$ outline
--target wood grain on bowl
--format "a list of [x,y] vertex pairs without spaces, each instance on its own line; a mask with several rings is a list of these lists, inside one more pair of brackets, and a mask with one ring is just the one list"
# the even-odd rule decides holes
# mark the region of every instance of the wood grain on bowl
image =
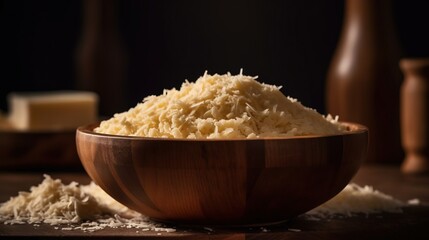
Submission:
[[94,125],[79,128],[76,133],[77,150],[82,163],[89,176],[108,193],[117,200],[127,206],[157,220],[196,224],[237,225],[263,224],[282,221],[294,217],[315,207],[329,199],[342,190],[358,170],[361,163],[365,160],[368,142],[368,131],[364,126],[349,124],[355,129],[342,135],[252,139],[213,140],[160,139],[150,138],[117,136],[93,133]]

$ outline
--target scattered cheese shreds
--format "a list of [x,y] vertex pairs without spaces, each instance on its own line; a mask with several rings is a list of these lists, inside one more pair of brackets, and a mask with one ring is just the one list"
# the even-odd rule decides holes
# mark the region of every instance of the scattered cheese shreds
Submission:
[[163,95],[146,97],[143,101],[128,111],[116,114],[111,118],[102,122],[94,131],[100,133],[119,135],[151,137],[200,139],[229,138],[288,137],[286,136],[339,134],[346,128],[338,123],[338,119],[329,115],[325,117],[313,109],[304,106],[297,100],[286,96],[281,92],[279,87],[258,82],[256,77],[246,76],[241,73],[237,75],[225,74],[210,75],[206,73],[194,82],[185,81],[179,90],[173,89],[164,91]]
[[307,216],[322,217],[329,217],[337,215],[346,216],[352,216],[356,214],[368,214],[385,212],[402,213],[402,207],[406,206],[407,204],[388,195],[373,189],[371,186],[366,186],[362,187],[354,183],[350,183],[337,195],[328,201],[306,213]]
[[[44,180],[37,186],[30,187],[30,192],[19,192],[18,196],[13,197],[8,201],[0,204],[0,223],[9,224],[32,224],[36,228],[42,223],[55,225],[55,229],[71,231],[76,230],[91,232],[107,228],[130,228],[137,229],[141,232],[151,231],[162,232],[175,232],[175,229],[152,221],[145,216],[126,207],[112,198],[93,182],[87,185],[80,185],[75,182],[65,185],[58,179],[53,179],[48,175],[44,175]],[[421,204],[418,199],[413,199],[405,203],[374,189],[370,186],[362,187],[351,182],[338,194],[328,201],[303,215],[308,219],[318,220],[335,216],[352,217],[357,214],[368,214],[386,212],[401,213],[404,206]],[[291,231],[299,231],[301,230],[289,229]]]
[[81,230],[90,232],[103,229],[107,227],[114,228],[133,228],[145,230],[172,232],[176,229],[165,227],[161,224],[150,221],[147,217],[129,209],[113,199],[98,186],[92,182],[88,185],[79,186],[75,181],[65,186],[60,179],[52,179],[49,175],[44,175],[44,180],[37,186],[30,187],[30,192],[19,192],[18,196],[12,198],[7,202],[0,204],[0,222],[7,224],[35,224],[44,223],[52,225],[68,225],[55,229],[68,230]]

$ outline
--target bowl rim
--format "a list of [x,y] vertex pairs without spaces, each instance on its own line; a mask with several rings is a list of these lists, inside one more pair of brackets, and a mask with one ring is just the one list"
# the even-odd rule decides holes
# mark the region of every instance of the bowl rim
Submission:
[[286,137],[266,137],[244,138],[223,138],[199,139],[177,138],[146,137],[142,136],[134,136],[118,135],[94,132],[93,129],[99,126],[100,122],[93,123],[81,126],[76,129],[76,134],[81,134],[88,135],[100,138],[113,139],[131,140],[136,141],[140,140],[145,141],[163,141],[204,142],[214,142],[229,141],[233,142],[242,141],[262,141],[273,140],[271,141],[280,140],[305,139],[312,139],[334,137],[344,136],[355,135],[366,133],[369,131],[367,127],[361,124],[352,122],[337,122],[340,124],[345,125],[348,129],[347,131],[337,134],[315,135],[290,136]]

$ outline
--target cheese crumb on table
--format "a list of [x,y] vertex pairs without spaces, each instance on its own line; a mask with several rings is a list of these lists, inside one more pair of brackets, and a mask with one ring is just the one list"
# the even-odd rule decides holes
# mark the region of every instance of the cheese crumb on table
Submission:
[[117,135],[191,139],[278,137],[304,135],[340,134],[344,129],[330,116],[324,117],[315,110],[305,107],[295,99],[286,96],[281,92],[279,87],[258,82],[256,77],[246,76],[241,73],[237,75],[226,74],[222,75],[210,75],[206,73],[194,82],[185,81],[179,89],[164,90],[163,95],[146,97],[143,101],[128,111],[116,114],[112,118],[102,122],[94,132]]
[[[142,214],[129,209],[112,198],[93,182],[87,185],[80,185],[75,182],[65,185],[58,179],[52,179],[49,175],[44,175],[44,180],[37,186],[31,187],[30,192],[19,192],[18,196],[13,197],[8,201],[0,204],[0,223],[9,224],[32,224],[36,227],[43,223],[54,225],[54,229],[73,230],[80,230],[90,232],[108,228],[133,228],[144,232],[148,231],[163,232],[173,232],[177,230],[152,221]],[[420,204],[418,200],[414,199],[409,203],[402,202],[369,186],[362,187],[350,182],[340,193],[330,200],[303,215],[306,219],[321,219],[336,216],[352,217],[358,214],[369,214],[386,212],[401,213],[404,206]]]
[[97,185],[92,182],[88,185],[80,185],[76,182],[72,182],[67,185],[63,184],[60,179],[52,179],[49,175],[44,175],[44,180],[37,186],[30,187],[30,192],[19,192],[18,196],[13,197],[7,202],[0,204],[0,223],[9,224],[38,224],[43,223],[56,226],[61,225],[67,225],[54,229],[71,230],[81,230],[90,232],[103,229],[107,227],[114,228],[131,228],[156,231],[172,232],[176,229],[165,227],[161,224],[150,221],[147,217],[140,214],[127,208],[112,198]]
[[337,215],[348,216],[352,216],[355,214],[369,214],[385,212],[402,213],[402,207],[406,206],[407,204],[377,190],[370,186],[364,186],[362,187],[354,183],[349,183],[341,192],[331,199],[307,213],[309,216],[328,217]]

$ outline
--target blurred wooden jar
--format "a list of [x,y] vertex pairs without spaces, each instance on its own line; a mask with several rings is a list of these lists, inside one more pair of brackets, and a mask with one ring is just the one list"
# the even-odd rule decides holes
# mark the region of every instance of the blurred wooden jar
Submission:
[[76,61],[77,89],[82,90],[87,90],[95,92],[100,96],[99,106],[99,110],[102,116],[110,116],[117,112],[121,111],[125,106],[124,96],[127,88],[126,83],[126,72],[127,60],[126,53],[119,30],[118,16],[119,0],[93,0],[89,1],[82,1],[83,9],[83,18],[82,35],[76,50]]
[[400,134],[399,99],[402,76],[398,63],[400,59],[400,51],[393,20],[391,0],[345,0],[345,11],[343,27],[337,48],[334,55],[328,72],[326,86],[326,105],[328,113],[339,116],[341,121],[345,121],[361,123],[369,128],[369,146],[367,162],[376,163],[393,163],[399,165],[403,159]]
[[402,59],[399,63],[404,74],[405,80],[401,88],[401,121],[402,143],[406,156],[402,164],[401,169],[404,173],[416,174],[417,173],[429,173],[429,58],[413,59]]

